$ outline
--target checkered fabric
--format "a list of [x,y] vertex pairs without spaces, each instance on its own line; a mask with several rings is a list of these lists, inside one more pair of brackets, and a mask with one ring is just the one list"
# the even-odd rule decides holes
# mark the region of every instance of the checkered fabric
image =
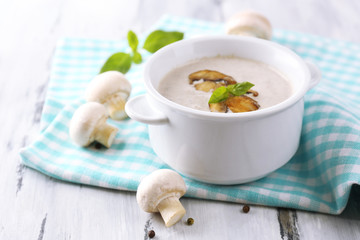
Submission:
[[[223,186],[207,184],[185,178],[188,189],[186,196],[196,198],[293,208],[335,214],[340,213],[346,205],[352,185],[360,183],[360,45],[289,31],[275,30],[273,40],[293,50],[305,59],[313,62],[322,69],[323,77],[321,83],[305,95],[305,112],[300,146],[295,156],[284,166],[261,180],[241,185]],[[20,155],[24,164],[54,178],[77,183],[122,190],[136,191],[141,178],[155,170],[169,167],[156,156],[150,144],[146,125],[129,119],[119,122],[109,119],[108,123],[116,126],[119,130],[113,145],[108,149],[84,148],[76,146],[69,137],[68,130],[69,122],[75,110],[83,103],[84,90],[109,56],[118,51],[130,51],[125,40],[115,41],[79,39],[64,39],[59,41],[53,61],[53,65],[41,122],[41,133],[36,141],[21,151]],[[224,34],[224,24],[170,16],[164,16],[150,31],[157,29],[183,31],[186,38],[198,35]],[[143,64],[134,65],[126,75],[133,87],[131,97],[145,93],[142,77]],[[145,61],[151,55],[142,51]]]

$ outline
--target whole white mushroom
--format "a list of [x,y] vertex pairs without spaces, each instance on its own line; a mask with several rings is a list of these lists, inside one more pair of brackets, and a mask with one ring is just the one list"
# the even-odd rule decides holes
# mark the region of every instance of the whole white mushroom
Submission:
[[167,228],[173,225],[177,222],[185,215],[186,211],[178,199],[185,194],[186,190],[186,186],[184,181],[182,177],[176,172],[172,170],[168,169],[161,169],[153,172],[142,180],[137,190],[136,198],[139,205],[143,210],[150,213],[160,212]]
[[124,108],[125,108],[125,104],[130,94],[131,90],[131,85],[124,75],[117,71],[109,71],[96,75],[90,83],[87,88],[85,94],[85,99],[89,102],[98,102],[104,105],[107,109],[111,118],[115,120],[121,120],[127,117]]
[[92,142],[96,141],[109,148],[111,145],[116,135],[118,129],[106,123],[108,116],[106,109],[102,104],[95,102],[89,102],[80,106],[75,112],[71,120],[69,130],[70,136],[73,141],[77,144],[85,147],[92,143]]
[[272,35],[272,29],[271,25],[269,21],[266,17],[259,13],[252,11],[244,11],[236,14],[229,19],[226,23],[226,30],[227,34],[237,35],[250,36],[261,38],[265,39],[270,40]]

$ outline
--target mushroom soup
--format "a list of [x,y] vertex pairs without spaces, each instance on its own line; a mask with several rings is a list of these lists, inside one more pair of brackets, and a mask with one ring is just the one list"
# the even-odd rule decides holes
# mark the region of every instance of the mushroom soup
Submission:
[[[206,111],[223,112],[244,112],[267,108],[277,104],[289,98],[293,92],[292,84],[279,71],[268,65],[257,61],[242,58],[227,56],[217,56],[215,57],[207,57],[190,61],[185,64],[174,69],[167,73],[160,82],[158,88],[159,93],[168,99],[174,102],[190,108]],[[209,99],[218,94],[227,94],[231,97],[217,99],[218,104],[209,104]],[[236,89],[240,89],[246,85],[245,92],[233,93],[234,85]]]

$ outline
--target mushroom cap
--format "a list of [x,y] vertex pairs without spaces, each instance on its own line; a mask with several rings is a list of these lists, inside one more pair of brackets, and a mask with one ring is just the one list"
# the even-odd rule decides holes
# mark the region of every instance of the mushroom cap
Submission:
[[75,112],[71,120],[69,130],[70,136],[72,140],[76,143],[81,146],[86,146],[90,144],[94,140],[93,133],[95,128],[101,121],[105,121],[108,116],[107,110],[102,104],[95,102],[89,102],[80,106]]
[[126,101],[131,91],[131,85],[128,81],[123,74],[117,71],[108,71],[97,75],[93,79],[88,86],[85,93],[85,99],[89,102],[95,101],[96,102],[102,103],[106,102],[109,96],[119,93]]
[[186,191],[186,186],[184,181],[182,177],[176,172],[172,170],[168,169],[161,169],[153,172],[149,175],[142,179],[142,180],[138,187],[136,197],[137,201],[139,205],[144,211],[149,212],[158,212],[157,206],[162,200],[172,196],[179,198],[183,196]]
[[228,34],[241,35],[248,35],[257,37],[270,40],[272,33],[272,27],[268,19],[260,13],[252,11],[244,11],[236,14],[229,19],[226,23],[226,31]]

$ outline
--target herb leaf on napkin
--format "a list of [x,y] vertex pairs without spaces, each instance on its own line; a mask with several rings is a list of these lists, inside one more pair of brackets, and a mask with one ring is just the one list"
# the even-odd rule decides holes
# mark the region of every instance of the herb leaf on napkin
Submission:
[[172,43],[183,39],[184,35],[184,33],[175,31],[169,32],[164,31],[160,30],[157,30],[149,34],[145,41],[143,48],[150,52],[150,53],[154,53],[161,48],[167,45]]
[[139,41],[137,36],[134,32],[130,30],[128,33],[127,37],[129,45],[132,50],[132,61],[136,64],[140,64],[142,62],[142,58],[141,54],[137,51]]
[[137,52],[133,52],[132,59],[135,64],[140,64],[142,61],[142,57],[140,53],[136,51]]
[[132,63],[132,59],[130,55],[130,54],[125,53],[121,52],[119,52],[110,56],[105,63],[101,69],[100,72],[101,73],[108,71],[112,71],[113,70],[118,71],[124,74],[130,69]]
[[127,35],[128,43],[133,52],[136,52],[137,51],[138,43],[139,43],[138,40],[137,35],[131,30],[129,30]]
[[[137,51],[139,42],[137,35],[133,31],[129,30],[127,36],[128,43],[133,53],[129,53],[119,52],[114,54],[110,56],[101,68],[100,73],[108,71],[115,70],[125,74],[131,67],[132,62],[139,65],[142,61],[142,57],[138,50]],[[149,34],[145,41],[143,48],[152,53],[169,44],[179,40],[183,40],[184,33],[180,32],[172,31],[174,32],[168,32],[160,30],[156,30]]]

